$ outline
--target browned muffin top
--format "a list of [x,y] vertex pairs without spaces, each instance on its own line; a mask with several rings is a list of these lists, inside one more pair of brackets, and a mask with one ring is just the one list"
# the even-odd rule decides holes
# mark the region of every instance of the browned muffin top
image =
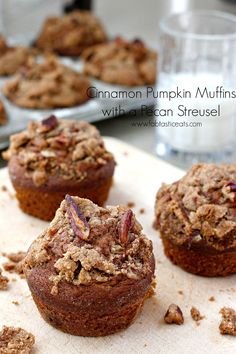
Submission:
[[106,39],[106,34],[100,22],[93,14],[88,11],[75,11],[62,17],[50,17],[45,22],[41,33],[36,43],[37,47],[42,49],[51,50],[63,55],[79,55],[84,48],[94,44],[104,42]]
[[231,248],[236,247],[236,164],[196,164],[190,170],[182,179],[170,185],[163,185],[157,193],[156,206],[155,210],[157,226],[161,231],[163,237],[167,237],[177,244],[200,245],[204,243],[207,245],[219,250],[225,250]]
[[12,47],[8,46],[4,38],[0,35],[0,76],[6,76],[14,74],[32,55],[33,57],[33,52],[31,49],[20,46]]
[[54,267],[54,271],[50,279],[53,285],[52,292],[57,292],[57,285],[62,279],[71,282],[75,285],[86,284],[93,282],[104,282],[125,278],[137,279],[143,276],[151,270],[152,247],[152,243],[142,232],[142,228],[131,210],[121,206],[109,206],[105,208],[99,207],[89,200],[67,195],[65,199],[62,203],[48,229],[34,241],[25,259],[25,269],[28,270],[46,263],[52,261]]
[[47,182],[49,176],[55,176],[67,180],[83,180],[87,175],[88,170],[100,167],[113,159],[113,155],[106,150],[102,139],[97,129],[88,123],[83,121],[59,120],[54,116],[49,117],[41,122],[32,122],[28,124],[28,129],[20,133],[11,136],[9,149],[2,155],[6,160],[17,159],[17,163],[24,167],[26,176],[31,177],[35,185],[39,186]]
[[154,84],[156,80],[156,66],[157,54],[153,51],[147,48],[143,42],[137,39],[129,42],[121,38],[118,38],[108,43],[101,44],[91,47],[84,51],[83,55],[82,55],[85,61],[84,72],[105,82],[129,86],[134,86],[150,84]]
[[29,60],[13,78],[6,82],[3,88],[3,93],[13,102],[17,105],[23,107],[33,109],[33,108],[40,109],[59,108],[75,106],[83,103],[88,100],[87,90],[90,85],[89,79],[85,76],[63,65],[53,56],[48,56],[41,64],[33,60]]

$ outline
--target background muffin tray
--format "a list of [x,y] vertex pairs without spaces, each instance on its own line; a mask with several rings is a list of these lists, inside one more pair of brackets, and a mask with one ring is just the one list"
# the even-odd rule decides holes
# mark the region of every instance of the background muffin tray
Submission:
[[[133,109],[140,109],[141,104],[149,106],[153,105],[155,103],[153,98],[149,98],[145,97],[146,87],[141,87],[129,88],[116,85],[110,85],[97,80],[91,79],[91,86],[95,86],[98,90],[105,91],[103,90],[112,91],[121,91],[138,90],[143,92],[143,100],[137,99],[106,99],[98,98],[92,99],[81,105],[68,108],[46,110],[32,109],[27,109],[21,108],[11,103],[1,92],[2,87],[7,80],[11,79],[11,77],[7,78],[0,78],[0,99],[3,101],[7,111],[9,119],[8,123],[4,126],[0,126],[0,150],[5,148],[8,144],[9,138],[10,135],[24,129],[30,120],[39,120],[53,113],[60,118],[69,119],[82,119],[89,122],[97,121],[114,117],[115,113],[111,111],[110,117],[104,115],[102,110],[111,109],[118,106],[126,112],[127,112]],[[81,60],[65,57],[59,59],[62,63],[77,71],[81,72],[83,65]]]
[[[8,291],[0,291],[0,325],[19,326],[33,333],[36,338],[36,344],[33,353],[52,354],[65,353],[69,354],[112,353],[150,353],[167,354],[212,353],[217,354],[228,353],[235,353],[236,342],[234,337],[220,335],[218,328],[221,318],[219,311],[223,306],[235,308],[236,284],[236,275],[223,278],[205,278],[188,274],[170,263],[164,255],[158,233],[152,227],[154,216],[154,205],[155,195],[162,182],[172,182],[180,178],[184,172],[154,157],[112,138],[105,138],[107,148],[113,152],[118,163],[115,174],[114,183],[107,204],[120,204],[135,203],[133,209],[143,226],[144,231],[153,242],[156,264],[157,286],[156,295],[146,301],[142,312],[131,327],[124,331],[111,336],[99,338],[86,338],[72,336],[61,332],[48,325],[40,316],[33,302],[25,280],[20,278],[16,275],[4,272],[10,279],[17,278],[15,282],[10,281]],[[26,250],[34,238],[38,236],[48,224],[22,213],[17,205],[6,169],[2,169],[0,173],[0,251],[5,252],[16,252],[22,250]],[[185,323],[181,326],[164,324],[163,317],[167,308],[172,302],[178,304],[184,313]],[[190,310],[193,305],[205,316],[198,327],[190,315]],[[0,257],[0,264],[7,260],[3,257]],[[19,301],[19,306],[14,305],[11,301]],[[216,300],[212,302],[208,300],[212,295]],[[1,186],[7,186],[8,191],[3,191]],[[144,213],[139,212],[144,207]]]

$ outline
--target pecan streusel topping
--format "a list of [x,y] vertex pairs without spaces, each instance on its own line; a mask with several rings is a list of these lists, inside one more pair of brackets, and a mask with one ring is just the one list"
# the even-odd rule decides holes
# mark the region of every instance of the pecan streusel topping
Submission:
[[90,85],[89,79],[84,75],[77,72],[62,64],[54,56],[48,56],[43,62],[38,63],[34,60],[29,60],[13,78],[6,82],[2,89],[5,96],[18,106],[33,109],[42,109],[59,108],[75,106],[86,102],[89,98],[87,94],[87,90]]
[[150,84],[154,84],[156,80],[156,68],[157,54],[153,51],[147,48],[141,40],[135,40],[130,42],[126,41],[121,38],[117,38],[117,39],[108,43],[97,45],[87,49],[82,56],[85,61],[84,72],[85,73],[106,82],[128,86],[138,86]]
[[86,48],[94,44],[104,42],[106,39],[106,34],[100,22],[93,14],[88,11],[75,11],[61,17],[50,17],[45,22],[41,33],[36,43],[37,47],[46,50],[51,50],[63,55],[78,55]]
[[26,63],[28,59],[34,56],[34,54],[32,50],[28,48],[20,46],[12,47],[8,46],[4,38],[0,35],[0,76],[8,76],[16,73],[16,72],[20,67]]
[[114,159],[112,154],[106,150],[103,140],[95,127],[84,121],[59,120],[53,115],[41,122],[30,122],[27,130],[11,136],[9,149],[3,153],[3,157],[7,160],[15,157],[20,165],[24,167],[26,176],[31,177],[35,185],[38,186],[45,184],[50,176],[61,177],[66,180],[72,180],[81,181],[86,177],[89,170],[94,168],[98,168],[104,165],[109,161]]
[[205,164],[201,163],[193,166],[187,174],[181,180],[169,185],[164,184],[160,189],[157,194],[155,210],[156,220],[156,226],[160,229],[162,236],[168,238],[177,245],[199,245],[203,244],[217,250],[225,250],[236,247],[236,164]]
[[152,250],[152,243],[142,232],[142,228],[131,210],[121,206],[109,206],[105,208],[99,207],[89,200],[76,197],[71,197],[67,195],[65,199],[62,203],[48,229],[34,241],[25,259],[25,271],[29,271],[33,268],[49,262],[53,263],[54,274],[50,277],[52,284],[52,293],[56,294],[58,290],[58,283],[63,280],[78,285],[82,284],[86,285],[92,282],[106,282],[118,277],[126,277],[132,279],[136,279],[146,274],[150,269],[150,260],[153,255]]

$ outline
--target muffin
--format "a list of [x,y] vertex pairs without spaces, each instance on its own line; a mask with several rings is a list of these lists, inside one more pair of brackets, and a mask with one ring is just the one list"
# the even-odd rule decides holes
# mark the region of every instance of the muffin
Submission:
[[88,11],[75,11],[62,17],[49,17],[45,22],[36,42],[37,47],[42,50],[52,51],[64,56],[79,56],[84,49],[92,45],[106,41],[106,34],[101,23],[93,14]]
[[175,264],[179,266],[188,272],[204,276],[225,276],[236,272],[236,164],[205,164],[201,163],[193,166],[185,176],[175,183],[168,185],[164,184],[157,193],[155,209],[155,225],[160,231],[165,253],[168,258]]
[[84,51],[82,57],[84,60],[84,73],[105,82],[113,84],[117,84],[131,87],[134,86],[151,85],[155,83],[156,77],[157,54],[153,51],[147,48],[141,40],[137,39],[129,42],[121,38],[118,38],[108,43],[96,45]]
[[3,92],[6,97],[15,104],[21,107],[32,109],[45,109],[62,108],[75,106],[86,102],[89,98],[87,91],[90,86],[90,82],[88,78],[81,74],[60,63],[55,57],[49,56],[41,64],[33,60],[28,61],[26,65],[11,79],[7,81],[3,87]]
[[7,122],[7,114],[5,108],[5,107],[2,101],[0,99],[0,126],[3,125],[5,125]]
[[27,130],[12,136],[10,140],[10,147],[2,156],[9,161],[8,167],[11,180],[16,191],[16,196],[19,202],[20,207],[24,212],[44,220],[52,220],[57,209],[67,193],[90,199],[99,205],[103,205],[107,198],[112,182],[112,177],[114,172],[115,162],[112,154],[106,150],[104,143],[97,129],[93,126],[83,121],[57,120],[56,116],[51,116],[41,122],[30,122]]
[[31,57],[33,57],[33,52],[31,49],[24,47],[20,46],[12,47],[8,46],[3,36],[0,35],[0,76],[7,76],[15,74],[18,69],[27,62],[27,60]]
[[154,258],[152,250],[152,244],[142,232],[142,228],[131,210],[121,206],[109,206],[105,208],[101,208],[89,200],[67,195],[63,201],[48,229],[43,232],[32,244],[26,256],[24,263],[24,270],[28,284],[34,300],[43,318],[50,324],[63,331],[74,335],[85,336],[104,336],[125,329],[131,324],[141,308],[145,299],[152,293],[152,282],[154,274]]

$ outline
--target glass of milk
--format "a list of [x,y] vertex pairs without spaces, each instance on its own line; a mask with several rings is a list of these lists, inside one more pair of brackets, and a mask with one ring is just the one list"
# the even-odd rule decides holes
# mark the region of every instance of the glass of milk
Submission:
[[216,11],[204,11],[192,11],[174,15],[162,21],[160,25],[161,36],[158,66],[158,84],[156,89],[157,105],[157,112],[155,119],[157,138],[156,153],[160,156],[180,166],[187,167],[194,162],[202,161],[213,162],[223,162],[234,161],[235,146],[236,90],[236,16]]

